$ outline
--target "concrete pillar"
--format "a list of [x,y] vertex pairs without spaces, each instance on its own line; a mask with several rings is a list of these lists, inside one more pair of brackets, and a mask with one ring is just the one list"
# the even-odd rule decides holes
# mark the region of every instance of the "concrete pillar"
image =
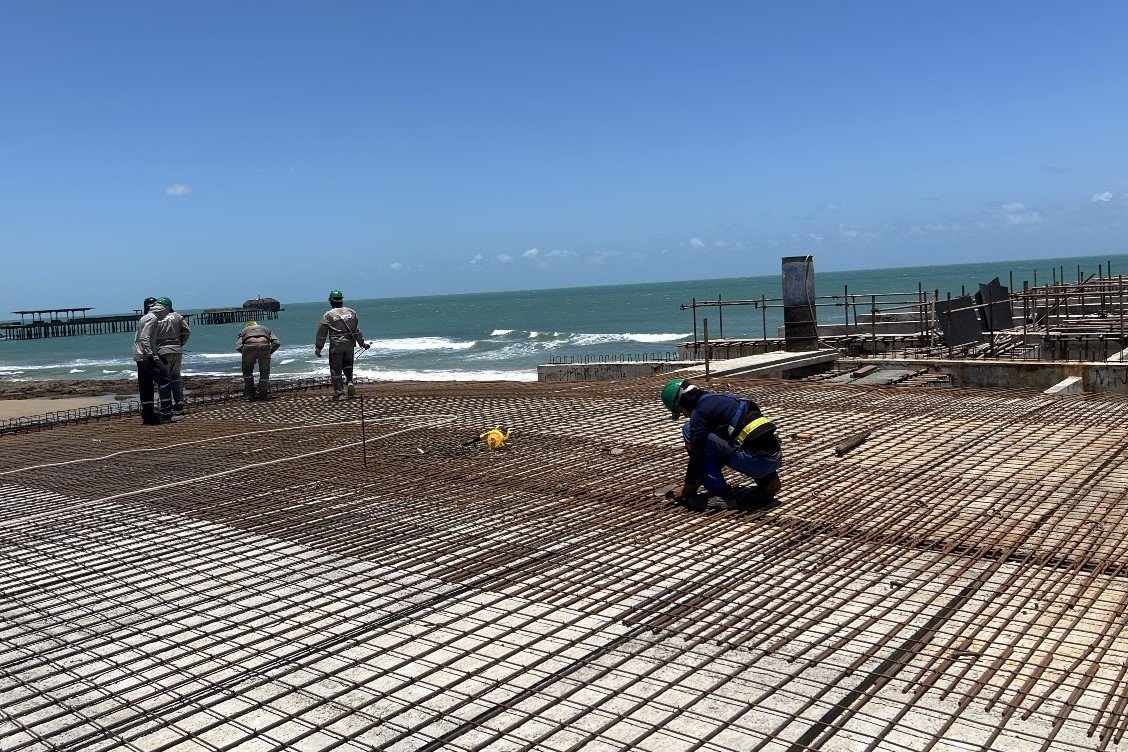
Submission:
[[813,256],[803,256],[783,257],[782,262],[782,294],[784,309],[784,328],[785,350],[792,352],[803,351],[812,351],[818,349],[817,334],[817,315],[815,305],[815,296]]

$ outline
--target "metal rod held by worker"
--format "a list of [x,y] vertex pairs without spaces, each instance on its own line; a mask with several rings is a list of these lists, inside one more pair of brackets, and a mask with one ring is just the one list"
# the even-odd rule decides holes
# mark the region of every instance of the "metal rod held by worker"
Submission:
[[860,445],[867,439],[871,432],[868,429],[852,435],[840,442],[836,445],[834,451],[837,456],[841,456]]
[[708,318],[703,318],[703,335],[705,358],[705,377],[706,381],[710,380],[709,336],[708,331]]
[[362,454],[364,467],[367,467],[366,436],[365,410],[364,405],[364,395],[360,394],[360,401],[361,422],[362,434]]

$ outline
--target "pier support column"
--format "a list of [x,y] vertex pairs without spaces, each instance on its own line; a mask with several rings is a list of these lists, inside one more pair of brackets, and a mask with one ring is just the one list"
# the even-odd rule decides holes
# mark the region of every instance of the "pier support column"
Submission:
[[811,255],[784,257],[782,261],[782,294],[784,310],[784,326],[785,350],[790,352],[811,351],[818,349],[813,260]]

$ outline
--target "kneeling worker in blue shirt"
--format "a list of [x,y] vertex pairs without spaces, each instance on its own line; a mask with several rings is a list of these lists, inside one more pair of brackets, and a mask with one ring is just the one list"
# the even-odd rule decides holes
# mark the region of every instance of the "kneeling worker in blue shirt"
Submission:
[[666,383],[661,393],[663,402],[675,419],[680,416],[689,418],[682,431],[689,457],[683,488],[672,495],[676,502],[691,502],[701,485],[714,494],[724,494],[730,490],[723,474],[723,468],[727,467],[754,479],[760,494],[769,498],[779,491],[781,484],[777,471],[782,464],[782,452],[775,425],[763,415],[755,402],[728,394],[704,390],[692,384],[686,379],[672,379]]

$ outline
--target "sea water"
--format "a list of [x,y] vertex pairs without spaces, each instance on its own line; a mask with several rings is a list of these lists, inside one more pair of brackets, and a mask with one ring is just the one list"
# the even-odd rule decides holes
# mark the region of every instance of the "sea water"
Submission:
[[[710,338],[732,338],[774,337],[781,323],[781,274],[767,276],[438,296],[345,300],[359,314],[360,328],[372,349],[357,354],[355,375],[370,380],[535,380],[537,366],[547,362],[592,359],[676,357],[677,343],[694,338],[695,316],[681,307],[696,301],[776,299],[776,307],[726,306],[722,321],[715,308],[698,308],[696,326],[700,337],[704,317],[710,319]],[[817,296],[860,296],[894,293],[972,293],[997,276],[1005,287],[1081,277],[1128,274],[1128,254],[831,272],[814,270]],[[24,341],[0,340],[0,380],[132,378],[136,374],[132,356],[132,332]],[[274,355],[272,373],[281,377],[328,376],[328,359],[315,357],[313,344],[318,323],[326,302],[285,302],[277,320],[263,320],[281,338],[282,346]],[[194,326],[184,355],[183,375],[234,377],[240,374],[240,358],[233,347],[240,324]],[[842,322],[845,312],[831,303],[817,312],[821,323]]]

